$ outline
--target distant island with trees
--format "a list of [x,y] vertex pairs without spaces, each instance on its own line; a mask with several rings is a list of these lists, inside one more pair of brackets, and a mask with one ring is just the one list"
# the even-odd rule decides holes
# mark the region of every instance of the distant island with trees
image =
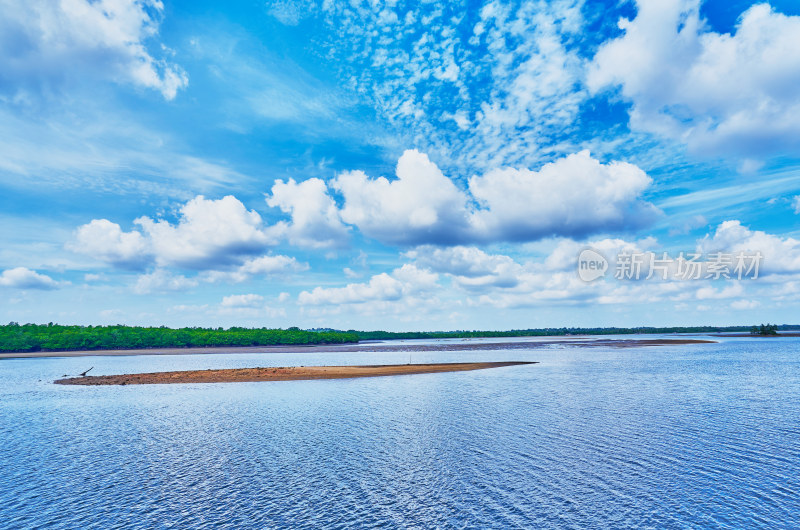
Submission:
[[750,335],[770,336],[774,336],[778,334],[779,326],[775,324],[762,324],[759,326],[752,326],[750,329]]
[[283,329],[233,327],[227,328],[188,327],[184,328],[126,326],[122,325],[102,326],[87,326],[48,324],[21,324],[12,322],[0,327],[0,352],[66,351],[168,348],[341,344],[373,340],[476,338],[588,335],[626,335],[637,334],[749,332],[755,335],[776,335],[779,330],[796,330],[798,326],[793,325],[729,326],[725,327],[707,326],[678,327],[594,328],[547,328],[494,331],[465,330],[424,332],[403,332],[320,329],[305,330],[294,327]]

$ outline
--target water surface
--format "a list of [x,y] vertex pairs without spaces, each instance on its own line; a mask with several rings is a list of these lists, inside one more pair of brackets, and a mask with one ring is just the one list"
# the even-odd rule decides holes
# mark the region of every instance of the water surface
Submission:
[[353,527],[638,528],[792,528],[800,525],[800,339],[723,339],[721,343],[623,349],[560,346],[509,351],[413,352],[411,362],[534,360],[541,364],[467,372],[358,379],[257,383],[76,387],[53,385],[51,380],[95,366],[92,375],[207,368],[302,365],[407,363],[408,352],[365,353],[235,354],[27,359],[0,360],[0,528],[253,527],[349,528]]

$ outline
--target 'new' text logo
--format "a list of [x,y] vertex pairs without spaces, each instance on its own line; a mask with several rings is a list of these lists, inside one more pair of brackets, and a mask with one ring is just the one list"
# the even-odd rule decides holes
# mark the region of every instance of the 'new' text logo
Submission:
[[581,252],[578,258],[578,275],[582,281],[590,282],[605,275],[608,268],[608,262],[604,256],[594,249],[588,248]]

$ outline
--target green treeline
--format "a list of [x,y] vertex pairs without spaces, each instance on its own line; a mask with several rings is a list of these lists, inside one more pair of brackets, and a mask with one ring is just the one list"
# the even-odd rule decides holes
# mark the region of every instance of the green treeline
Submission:
[[[593,335],[659,334],[672,333],[705,333],[728,332],[746,332],[751,331],[751,327],[745,326],[729,326],[725,327],[705,326],[694,326],[690,327],[667,327],[607,328],[547,328],[501,331],[450,331],[428,332],[398,332],[376,331],[359,331],[351,330],[347,333],[354,333],[362,340],[420,339],[459,338],[521,337],[536,336]],[[776,326],[774,330],[796,329],[797,326],[784,325]]]
[[183,347],[250,346],[354,343],[367,340],[466,338],[519,337],[542,336],[654,334],[679,333],[747,332],[757,334],[776,334],[778,330],[795,329],[799,326],[783,325],[762,325],[763,330],[757,327],[737,326],[718,327],[710,326],[679,327],[597,328],[548,328],[501,331],[449,331],[427,332],[341,331],[330,329],[304,330],[294,327],[286,329],[249,328],[233,327],[227,329],[194,327],[176,329],[164,327],[100,326],[66,326],[53,324],[41,325],[10,323],[0,327],[0,352],[19,352],[73,350],[166,348]]
[[297,328],[282,329],[250,328],[185,328],[113,326],[66,326],[50,324],[44,325],[27,324],[21,325],[13,322],[0,327],[0,351],[11,352],[74,350],[165,348],[174,347],[243,346],[324,344],[358,342],[357,334],[335,331],[318,332],[301,330]]

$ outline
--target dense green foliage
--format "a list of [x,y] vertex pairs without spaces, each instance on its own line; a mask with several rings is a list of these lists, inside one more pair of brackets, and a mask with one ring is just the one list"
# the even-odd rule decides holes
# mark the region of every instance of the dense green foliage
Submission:
[[0,351],[13,352],[38,351],[159,348],[178,347],[286,345],[344,343],[359,341],[356,334],[332,331],[320,332],[307,331],[296,328],[283,329],[217,328],[187,328],[175,329],[164,327],[96,326],[75,326],[20,324],[12,323],[0,327]]
[[776,335],[779,328],[779,326],[772,324],[766,324],[766,325],[762,323],[760,326],[754,326],[750,329],[750,333],[754,335],[760,335],[765,336]]
[[292,345],[349,343],[368,340],[515,337],[577,335],[581,334],[606,335],[682,333],[745,332],[761,335],[776,335],[778,330],[794,329],[798,326],[776,325],[715,327],[711,326],[682,327],[598,328],[549,328],[502,331],[447,331],[431,332],[341,331],[329,329],[304,330],[294,327],[286,329],[248,328],[185,328],[113,326],[75,326],[23,324],[13,322],[0,327],[0,352],[118,349],[133,349],[189,347]]
[[[429,332],[398,332],[376,331],[349,331],[358,335],[360,340],[420,339],[455,338],[504,337],[548,336],[581,335],[585,334],[592,335],[658,334],[671,333],[707,333],[730,332],[746,332],[752,329],[746,326],[729,326],[725,327],[705,326],[693,326],[691,327],[648,327],[626,328],[547,328],[501,331],[451,331]],[[782,325],[784,326],[775,326],[775,329],[793,329],[798,326]]]

